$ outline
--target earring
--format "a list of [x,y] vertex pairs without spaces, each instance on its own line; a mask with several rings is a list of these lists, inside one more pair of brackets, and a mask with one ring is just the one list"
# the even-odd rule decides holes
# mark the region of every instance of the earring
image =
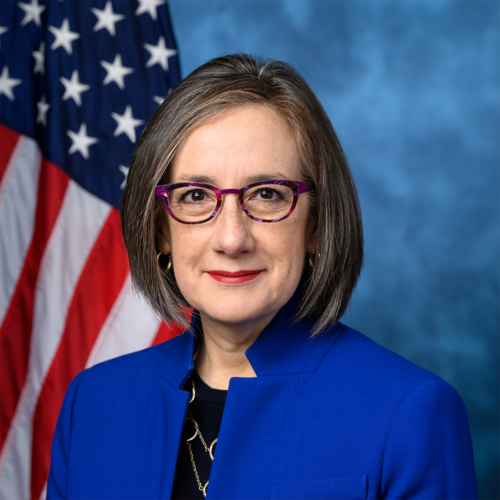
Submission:
[[168,255],[169,259],[167,266],[164,271],[161,267],[160,260],[160,258],[162,254],[160,251],[157,255],[157,261],[160,268],[164,274],[166,274],[171,270],[172,266],[172,258],[170,253],[169,257]]
[[309,260],[309,265],[312,271],[314,268],[314,261],[312,259],[313,255],[315,255],[315,260],[320,258],[320,256],[319,252],[316,252],[316,254],[309,254],[308,262]]
[[310,269],[313,270],[314,268],[314,263],[312,259],[312,254],[309,254],[309,259],[308,257]]

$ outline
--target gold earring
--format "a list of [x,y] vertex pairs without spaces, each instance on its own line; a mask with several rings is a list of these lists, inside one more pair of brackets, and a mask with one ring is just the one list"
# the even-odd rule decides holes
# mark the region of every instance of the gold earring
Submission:
[[320,256],[319,252],[315,252],[317,253],[315,254],[309,254],[309,259],[308,257],[309,263],[309,265],[312,271],[314,268],[314,263],[313,258],[312,260],[313,255],[315,255],[315,260],[320,258]]
[[169,257],[168,255],[169,259],[167,266],[165,270],[161,268],[160,259],[160,258],[162,254],[160,251],[157,255],[157,261],[160,268],[162,272],[166,274],[171,270],[172,266],[172,258],[170,253]]

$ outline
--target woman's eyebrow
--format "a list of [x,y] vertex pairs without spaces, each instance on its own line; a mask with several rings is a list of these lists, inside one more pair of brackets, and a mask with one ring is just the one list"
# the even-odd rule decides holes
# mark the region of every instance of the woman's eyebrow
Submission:
[[187,182],[205,183],[208,184],[215,184],[216,181],[214,177],[203,175],[190,174],[188,175],[184,175],[175,180],[174,183]]
[[268,180],[290,180],[284,174],[277,172],[272,172],[270,173],[259,174],[249,177],[248,176],[245,180],[246,184],[251,184],[256,182],[260,182]]

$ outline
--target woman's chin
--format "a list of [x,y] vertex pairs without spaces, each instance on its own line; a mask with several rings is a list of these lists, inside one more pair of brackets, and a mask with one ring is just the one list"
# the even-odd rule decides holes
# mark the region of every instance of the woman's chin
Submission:
[[251,301],[235,301],[228,304],[206,304],[205,308],[203,304],[200,304],[199,310],[202,315],[206,316],[210,320],[222,324],[234,326],[241,325],[255,324],[272,315],[276,314],[277,310],[269,308],[269,303],[263,302],[259,304]]

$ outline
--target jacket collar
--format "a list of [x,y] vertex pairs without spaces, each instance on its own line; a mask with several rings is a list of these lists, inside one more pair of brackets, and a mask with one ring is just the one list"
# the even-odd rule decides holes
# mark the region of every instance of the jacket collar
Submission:
[[[315,371],[344,328],[342,324],[338,322],[330,329],[313,338],[310,338],[315,321],[311,319],[305,319],[298,321],[294,321],[294,316],[298,308],[303,288],[301,283],[292,297],[276,315],[250,347],[246,350],[246,355],[257,376],[269,376],[297,374]],[[169,347],[167,356],[160,370],[159,375],[175,388],[181,389],[194,367],[193,357],[196,342],[197,314],[193,314],[190,329],[182,334],[168,341]]]

